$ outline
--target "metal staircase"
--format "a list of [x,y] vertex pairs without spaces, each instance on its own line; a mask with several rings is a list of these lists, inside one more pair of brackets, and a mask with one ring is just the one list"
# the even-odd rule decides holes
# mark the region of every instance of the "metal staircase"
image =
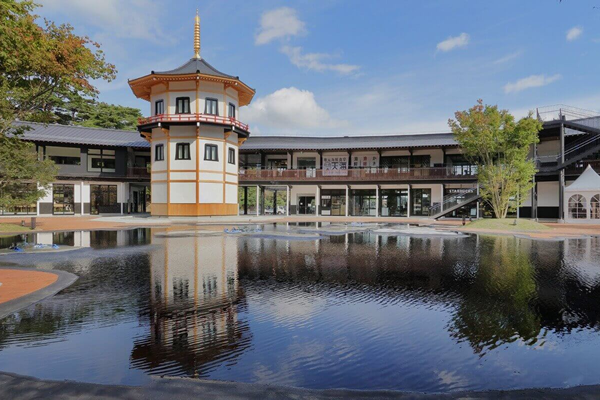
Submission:
[[564,121],[564,126],[569,128],[589,134],[569,144],[564,151],[564,162],[562,153],[555,156],[545,157],[538,157],[537,161],[539,172],[550,172],[562,169],[585,158],[586,157],[600,151],[600,129],[592,127],[571,121]]
[[435,205],[429,209],[429,216],[434,219],[438,219],[462,207],[480,199],[481,197],[478,192],[477,188],[473,188],[462,193],[444,196],[443,201],[440,203]]

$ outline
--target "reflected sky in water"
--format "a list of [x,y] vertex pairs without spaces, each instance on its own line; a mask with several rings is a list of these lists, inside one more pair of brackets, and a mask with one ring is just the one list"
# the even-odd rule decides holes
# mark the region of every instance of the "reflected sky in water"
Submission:
[[[81,277],[74,285],[55,296],[0,321],[0,370],[44,378],[118,384],[143,384],[152,374],[291,385],[312,388],[393,389],[428,392],[600,384],[596,366],[600,357],[600,238],[572,239],[562,242],[538,241],[508,237],[478,236],[459,238],[393,236],[362,232],[332,236],[317,240],[272,239],[220,234],[219,227],[213,227],[214,234],[169,235],[164,228],[65,234],[42,239],[85,248],[70,252],[39,255],[13,255],[0,258],[0,266],[18,265],[70,271]],[[273,233],[295,231],[296,227],[266,226]]]

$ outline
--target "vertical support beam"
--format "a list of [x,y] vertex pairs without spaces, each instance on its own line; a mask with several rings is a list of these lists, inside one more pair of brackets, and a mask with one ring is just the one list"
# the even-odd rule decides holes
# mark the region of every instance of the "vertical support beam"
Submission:
[[[407,218],[410,218],[411,214],[411,184],[408,184],[408,189],[407,214]],[[410,166],[410,163],[409,164]]]
[[[82,180],[80,183],[80,208],[81,206],[80,214],[83,215],[84,215],[84,199],[83,195],[84,187],[84,183]],[[39,200],[38,202],[38,216],[39,214]]]
[[564,193],[565,183],[565,178],[564,169],[560,169],[559,184],[559,220],[560,222],[564,222],[565,216],[565,197]]
[[[476,203],[476,218],[479,219],[480,217],[480,203],[479,199]],[[479,195],[480,191],[480,186],[478,182],[477,184],[477,195]]]
[[277,214],[277,189],[276,187],[273,191],[273,213],[275,217]]
[[286,185],[286,215],[289,216],[290,214],[290,186],[288,185]]
[[349,215],[349,192],[350,188],[349,185],[346,185],[345,203],[345,216],[348,217]]
[[380,215],[380,189],[379,191],[380,187],[379,185],[376,185],[376,217],[379,217]]
[[440,186],[441,186],[441,196],[440,211],[444,211],[444,200],[445,184],[442,183]]
[[561,168],[565,160],[565,144],[564,129],[564,125],[561,121],[560,130],[560,140],[561,150],[560,148],[561,154]]
[[321,186],[319,185],[317,185],[317,190],[316,197],[317,195],[316,202],[316,215],[318,216],[320,215],[321,207]]
[[258,184],[256,187],[256,215],[259,216],[260,214],[260,187]]
[[120,204],[120,214],[123,215],[124,208],[123,207],[123,203],[125,199],[124,187],[124,183],[122,182],[120,182],[121,201]]
[[[200,203],[199,199],[200,195],[200,152],[200,122],[197,122],[196,131],[196,137],[195,142],[196,146],[196,179],[195,177],[196,183],[196,215],[198,216],[200,212]],[[198,111],[199,103],[197,96],[196,103],[196,111]],[[198,80],[196,83],[196,90],[198,95]]]
[[248,187],[246,186],[244,186],[244,215],[248,215]]

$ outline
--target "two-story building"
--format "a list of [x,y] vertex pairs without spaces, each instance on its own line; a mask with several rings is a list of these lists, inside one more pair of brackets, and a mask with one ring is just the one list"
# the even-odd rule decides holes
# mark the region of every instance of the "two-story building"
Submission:
[[149,178],[150,152],[150,145],[134,131],[117,130],[25,122],[16,122],[17,126],[27,125],[31,128],[22,135],[23,140],[34,142],[40,158],[45,157],[52,159],[59,167],[57,180],[51,184],[45,196],[36,203],[7,210],[0,210],[1,215],[27,214],[32,215],[81,215],[137,213],[149,212],[150,196]]

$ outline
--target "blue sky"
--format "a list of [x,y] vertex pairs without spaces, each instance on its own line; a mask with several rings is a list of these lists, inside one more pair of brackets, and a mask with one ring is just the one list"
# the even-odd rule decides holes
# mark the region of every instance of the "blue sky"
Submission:
[[202,21],[202,56],[220,71],[238,76],[257,91],[251,105],[240,111],[240,120],[250,123],[253,134],[341,135],[448,131],[447,121],[455,111],[469,108],[479,98],[523,116],[530,109],[560,103],[595,110],[600,108],[600,0],[517,0],[487,1],[474,0],[370,1],[349,0],[291,1],[261,0],[246,1],[70,0],[38,0],[43,6],[36,13],[55,21],[71,23],[78,34],[84,34],[101,43],[108,60],[116,65],[119,73],[115,82],[98,82],[101,101],[141,108],[145,115],[149,110],[148,103],[135,98],[126,82],[154,70],[170,69],[185,63],[193,54],[193,18],[198,7]]

